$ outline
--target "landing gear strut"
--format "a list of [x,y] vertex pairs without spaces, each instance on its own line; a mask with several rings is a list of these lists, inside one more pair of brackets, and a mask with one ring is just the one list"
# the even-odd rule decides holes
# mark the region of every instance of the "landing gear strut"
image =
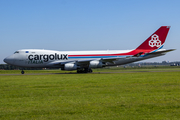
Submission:
[[22,74],[26,73],[22,70],[21,73]]
[[78,68],[77,73],[92,73],[93,72],[91,68],[85,68],[83,69],[79,69]]

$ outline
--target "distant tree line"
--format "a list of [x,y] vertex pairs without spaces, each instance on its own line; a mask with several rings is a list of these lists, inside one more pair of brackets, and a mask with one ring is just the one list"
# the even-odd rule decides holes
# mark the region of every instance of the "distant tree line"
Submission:
[[149,66],[147,65],[156,66],[160,65],[169,66],[180,66],[180,61],[175,62],[171,62],[163,61],[161,62],[145,62],[131,63],[126,65],[131,66],[140,66],[138,65],[145,66]]

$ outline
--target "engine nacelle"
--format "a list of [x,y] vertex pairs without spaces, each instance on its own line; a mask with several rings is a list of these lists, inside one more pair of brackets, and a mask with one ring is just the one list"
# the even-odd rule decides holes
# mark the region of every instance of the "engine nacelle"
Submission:
[[68,63],[66,64],[65,64],[63,69],[61,70],[68,70],[68,71],[72,70],[76,70],[78,68],[76,64],[72,63]]
[[100,68],[105,67],[105,64],[100,61],[91,61],[89,67],[92,68]]

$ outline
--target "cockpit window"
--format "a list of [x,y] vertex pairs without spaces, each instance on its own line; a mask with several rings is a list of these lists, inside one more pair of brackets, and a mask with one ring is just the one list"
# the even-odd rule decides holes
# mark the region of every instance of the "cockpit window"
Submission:
[[19,51],[15,51],[17,52],[14,52],[14,54],[19,53]]

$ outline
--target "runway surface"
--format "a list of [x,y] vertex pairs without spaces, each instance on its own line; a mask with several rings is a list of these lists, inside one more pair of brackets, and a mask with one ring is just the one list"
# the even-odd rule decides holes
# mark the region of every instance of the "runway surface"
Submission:
[[86,73],[77,73],[73,72],[61,73],[32,73],[18,74],[0,74],[0,76],[13,76],[24,75],[22,76],[27,75],[48,75],[63,74],[104,74],[119,73],[132,73],[147,72],[176,72],[180,71],[180,70],[165,70],[157,71],[151,70],[153,71],[125,71],[111,72],[100,72]]

